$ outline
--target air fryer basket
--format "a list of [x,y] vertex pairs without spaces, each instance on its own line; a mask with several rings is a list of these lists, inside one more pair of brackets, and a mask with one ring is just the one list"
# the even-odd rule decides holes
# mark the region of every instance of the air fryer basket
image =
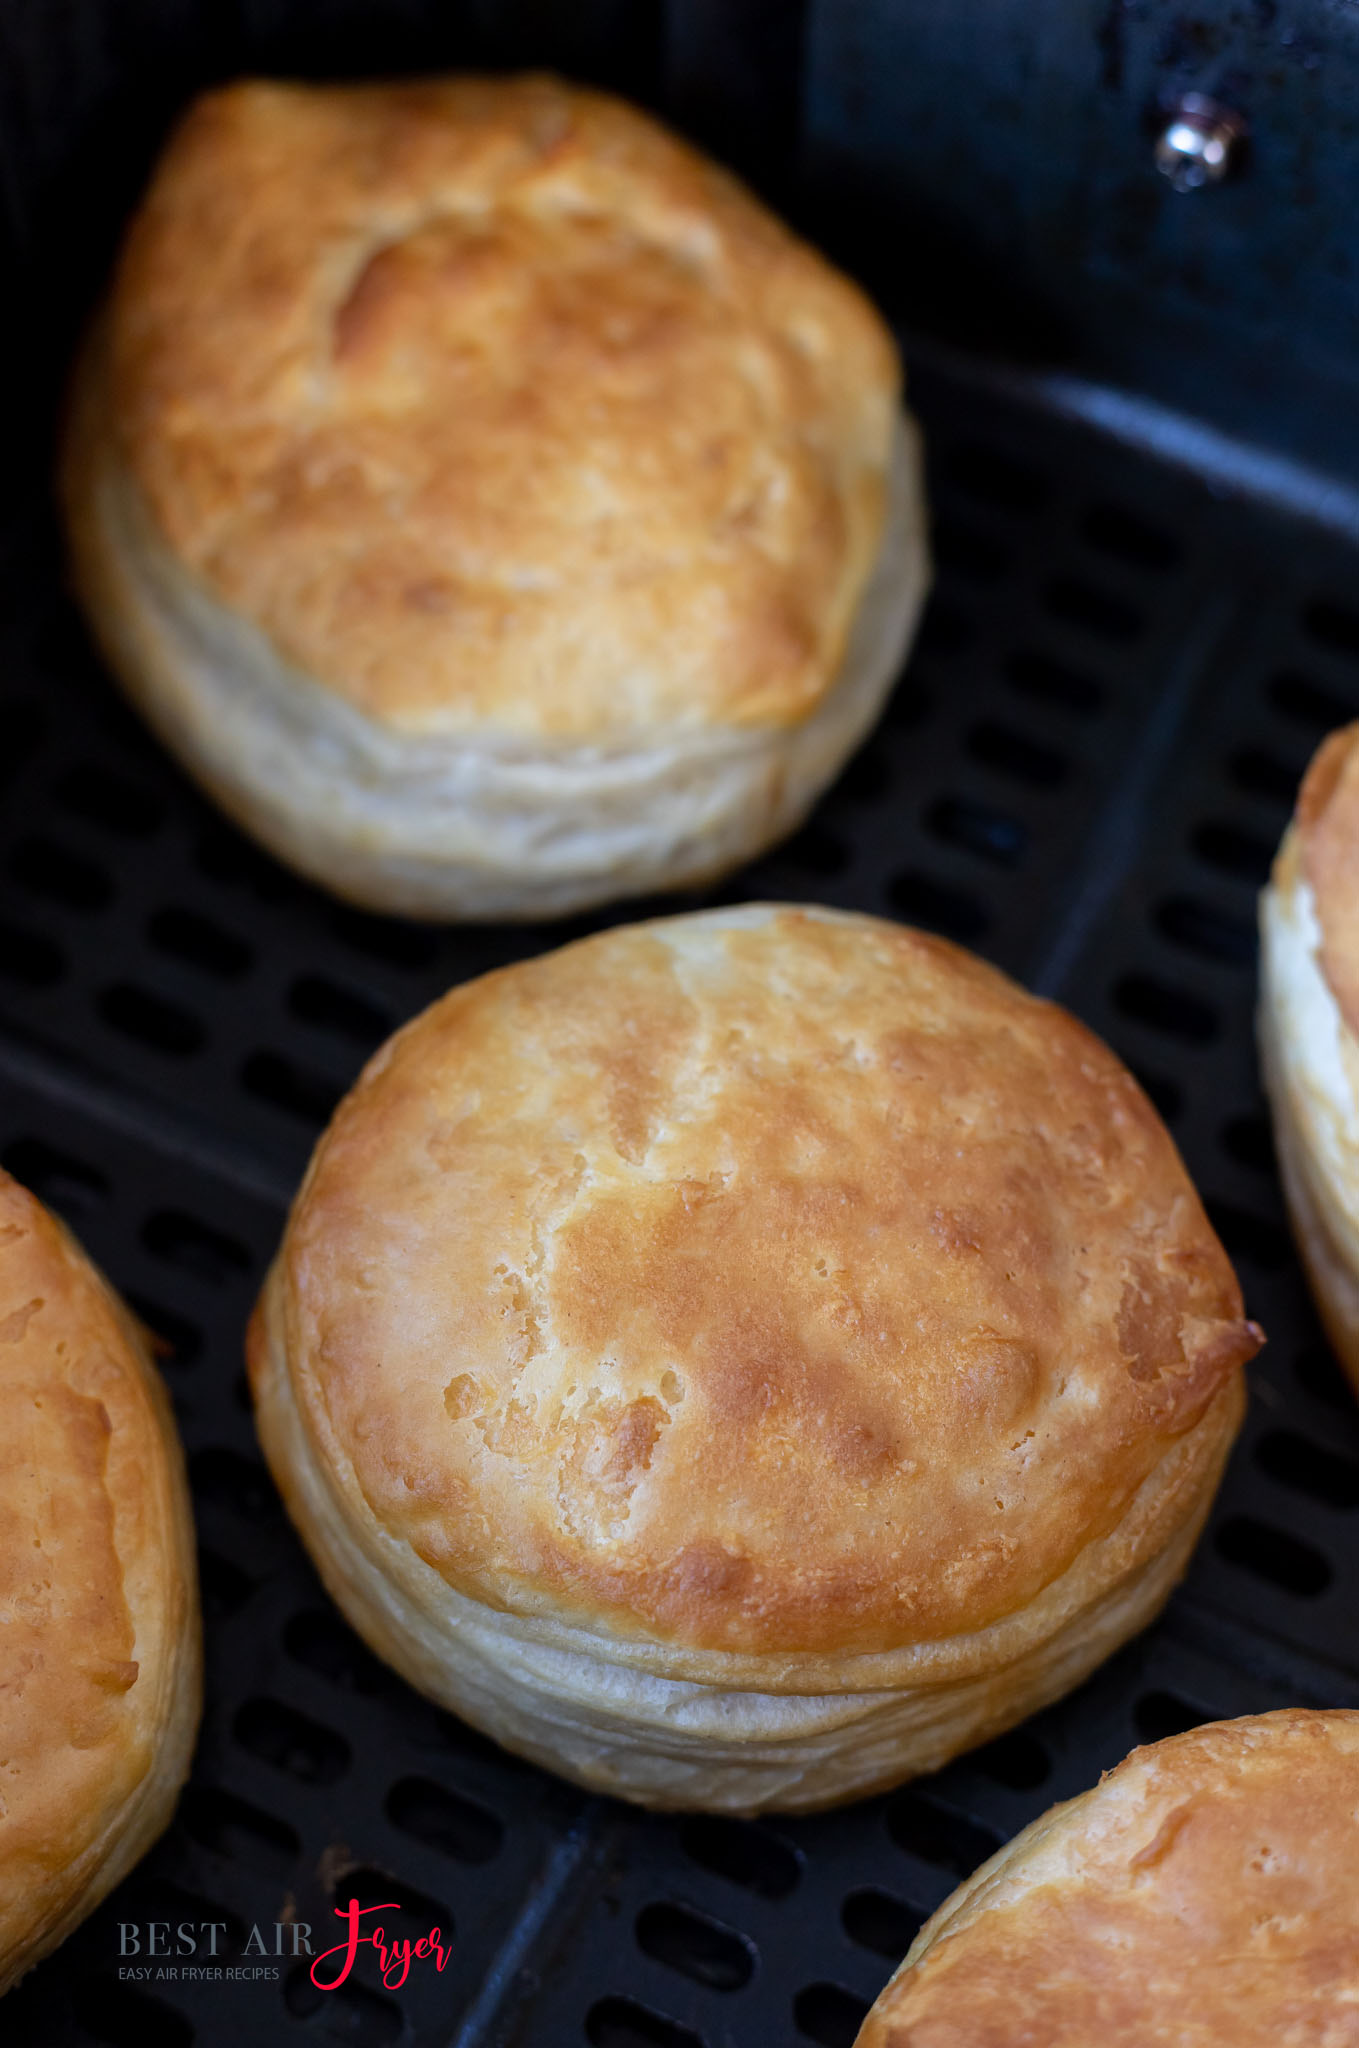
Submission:
[[[1138,441],[1081,424],[1066,384],[922,342],[912,388],[929,440],[939,579],[921,640],[879,729],[794,841],[723,886],[719,899],[804,898],[887,913],[954,935],[1081,1014],[1130,1061],[1170,1123],[1271,1342],[1253,1368],[1250,1418],[1189,1578],[1162,1620],[1062,1704],[926,1782],[829,1816],[786,1823],[650,1817],[563,1787],[431,1708],[374,1661],[328,1603],[290,1530],[256,1451],[241,1367],[241,1330],[311,1142],[363,1059],[391,1028],[452,983],[592,927],[442,930],[360,916],[299,883],[236,834],[186,782],[114,696],[67,597],[44,481],[51,430],[44,371],[61,364],[167,112],[201,81],[247,69],[310,73],[478,62],[552,62],[657,103],[734,158],[880,280],[911,253],[828,134],[872,136],[912,22],[938,38],[936,10],[883,0],[652,6],[531,7],[323,4],[46,9],[7,3],[10,196],[32,349],[7,387],[33,452],[9,480],[0,630],[0,1160],[66,1217],[157,1333],[190,1458],[208,1622],[208,1706],[197,1762],[175,1825],[130,1881],[0,2008],[6,2048],[215,2048],[330,2040],[427,2048],[844,2048],[923,1917],[1000,1841],[1143,1741],[1207,1719],[1290,1703],[1359,1705],[1359,1412],[1317,1330],[1286,1229],[1253,1055],[1254,903],[1308,754],[1330,725],[1359,715],[1359,586],[1343,481],[1328,493],[1289,462],[1310,453],[1304,409],[1260,398],[1260,449],[1160,428]],[[245,1958],[276,1975],[127,1980],[119,1925],[220,1921],[235,1964],[253,1927],[309,1921],[317,1936],[348,1897],[400,1903],[403,1929],[453,1929],[451,1960],[387,1991],[365,1961],[341,1992],[319,1993],[290,1955]],[[1264,10],[1221,8],[1216,55],[1149,46],[1163,89],[1265,90],[1246,62]],[[1190,372],[1156,357],[1155,293],[1173,288],[1132,249],[1116,282],[1146,315],[1123,366],[1152,400],[1181,396]],[[1063,328],[1069,370],[1104,368],[1098,319]],[[1013,298],[992,354],[1037,346],[1032,308]],[[966,327],[923,229],[921,266],[945,326]],[[1250,425],[1241,362],[1222,373],[1218,425]],[[1160,14],[1115,4],[1085,27],[1129,37]],[[959,8],[955,69],[992,61],[961,32],[979,9]],[[1224,194],[1161,195],[1154,203],[1212,208]],[[1113,121],[1136,50],[1102,103]],[[904,199],[884,143],[885,199]],[[1282,493],[1233,487],[1252,471]],[[929,80],[899,86],[923,107]]]

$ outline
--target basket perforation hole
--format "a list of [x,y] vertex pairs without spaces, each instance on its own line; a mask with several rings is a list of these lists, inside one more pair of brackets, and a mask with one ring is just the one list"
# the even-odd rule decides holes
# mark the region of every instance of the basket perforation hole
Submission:
[[380,1043],[391,1031],[391,1019],[369,1000],[323,976],[309,974],[292,984],[288,998],[290,1010],[299,1020],[330,1032],[365,1049]]
[[0,919],[0,976],[12,983],[33,989],[51,986],[63,978],[66,964],[64,956],[52,939]]
[[194,910],[179,906],[168,906],[154,913],[148,924],[148,936],[153,947],[187,965],[221,979],[238,979],[250,970],[254,959],[253,948],[244,940],[215,921]]
[[997,1784],[1014,1791],[1032,1791],[1045,1782],[1051,1774],[1051,1761],[1041,1741],[1026,1729],[1015,1729],[971,1752],[967,1761],[972,1767]]
[[1075,576],[1055,578],[1043,591],[1044,606],[1052,615],[1101,639],[1115,643],[1129,643],[1143,632],[1144,618],[1139,608],[1101,586]]
[[970,799],[952,797],[941,799],[930,808],[926,821],[931,832],[939,838],[999,865],[1016,866],[1022,858],[1027,840],[1026,830],[1020,822],[986,805]]
[[1178,1082],[1167,1076],[1140,1066],[1131,1066],[1130,1070],[1140,1086],[1160,1115],[1168,1123],[1173,1122],[1181,1113],[1184,1101],[1183,1090]]
[[1121,1014],[1154,1031],[1193,1044],[1207,1044],[1218,1036],[1221,1023],[1214,1008],[1205,1001],[1180,987],[1145,973],[1133,973],[1120,978],[1113,988],[1113,1001]]
[[139,1292],[127,1291],[126,1298],[148,1334],[154,1354],[160,1363],[180,1369],[192,1366],[201,1354],[203,1346],[203,1332],[194,1322]]
[[1216,1548],[1227,1562],[1286,1593],[1302,1598],[1316,1598],[1327,1590],[1333,1577],[1329,1562],[1319,1550],[1296,1535],[1247,1515],[1237,1515],[1224,1522],[1216,1532]]
[[644,1908],[638,1916],[635,1928],[637,1944],[646,1955],[705,1987],[719,1991],[741,1990],[750,1980],[756,1967],[753,1946],[740,1934],[685,1907],[669,1902],[658,1902]]
[[1280,1271],[1291,1261],[1293,1254],[1291,1239],[1282,1225],[1221,1199],[1210,1199],[1205,1202],[1207,1214],[1222,1243],[1233,1258],[1248,1262],[1266,1271]]
[[1239,750],[1230,757],[1228,767],[1231,780],[1247,794],[1264,798],[1281,805],[1292,806],[1302,774],[1298,767],[1259,748],[1248,747]]
[[365,1912],[384,1906],[395,1907],[402,1915],[400,1935],[415,1940],[437,1934],[445,1947],[456,1937],[454,1916],[448,1907],[380,1869],[367,1867],[358,1867],[339,1876],[332,1887],[332,1897],[345,1908],[354,1899]]
[[189,1922],[196,1944],[194,1956],[206,1955],[213,1938],[204,1931],[211,1925],[216,1925],[215,1945],[219,1956],[242,1949],[248,1937],[248,1924],[232,1910],[166,1879],[139,1874],[138,1883],[139,1918],[170,1922],[170,1940],[178,1949],[180,1923]]
[[254,1757],[308,1786],[335,1786],[350,1768],[350,1745],[332,1729],[324,1729],[320,1722],[277,1700],[246,1700],[232,1723],[235,1740]]
[[1307,1395],[1352,1418],[1355,1407],[1355,1394],[1343,1372],[1329,1349],[1320,1344],[1308,1346],[1299,1353],[1294,1362],[1294,1371],[1299,1385]]
[[341,1086],[287,1056],[270,1049],[258,1049],[247,1055],[240,1069],[241,1082],[246,1091],[261,1101],[314,1128],[318,1128],[328,1122],[343,1092]]
[[1065,756],[1007,725],[994,721],[983,721],[969,732],[966,744],[971,756],[994,772],[1035,788],[1054,788],[1066,777],[1069,765]]
[[1275,1430],[1262,1437],[1255,1446],[1255,1457],[1262,1470],[1281,1485],[1335,1510],[1351,1511],[1359,1506],[1359,1462],[1322,1447],[1292,1430]]
[[799,1856],[792,1846],[759,1824],[716,1816],[694,1816],[682,1822],[679,1840],[684,1854],[698,1866],[757,1896],[777,1901],[790,1895],[798,1884],[801,1872]]
[[166,808],[160,796],[101,765],[80,764],[59,779],[54,792],[59,805],[73,815],[123,840],[140,840],[152,836],[162,824]]
[[702,2039],[686,2027],[629,1998],[614,1996],[596,2002],[586,2015],[585,2034],[592,2048],[705,2048]]
[[952,517],[946,517],[936,522],[932,536],[935,558],[941,570],[979,581],[991,581],[1002,575],[1009,565],[1009,552],[991,536]]
[[1029,464],[1005,451],[978,443],[958,443],[943,454],[942,463],[949,482],[969,496],[1011,515],[1037,510],[1047,499],[1050,490],[1043,476]]
[[195,2033],[189,2021],[162,2000],[101,1972],[82,1981],[75,1994],[74,2011],[80,2025],[91,2038],[112,2048],[191,2048]]
[[1200,860],[1220,871],[1258,887],[1268,880],[1275,850],[1273,845],[1233,825],[1219,822],[1210,822],[1196,828],[1191,839],[1193,850]]
[[428,1708],[428,1720],[421,1724],[421,1739],[465,1760],[494,1761],[502,1769],[515,1767],[515,1761],[496,1745],[490,1737],[453,1715]]
[[365,1697],[376,1697],[389,1688],[386,1670],[363,1643],[337,1616],[322,1610],[308,1610],[291,1616],[284,1630],[284,1649],[291,1659],[340,1688]]
[[484,1807],[463,1798],[422,1777],[409,1777],[398,1782],[388,1794],[387,1812],[392,1824],[404,1833],[461,1863],[478,1865],[490,1862],[500,1851],[505,1830],[499,1818]]
[[223,1284],[239,1274],[249,1272],[253,1262],[248,1248],[237,1239],[177,1208],[154,1211],[143,1224],[142,1242],[154,1258],[212,1284]]
[[1139,1742],[1153,1743],[1184,1733],[1215,1717],[1169,1691],[1157,1689],[1140,1696],[1133,1706],[1133,1720]]
[[9,866],[13,879],[30,894],[75,911],[100,911],[111,902],[114,892],[109,876],[98,864],[45,835],[32,835],[18,840],[11,851]]
[[827,879],[843,874],[851,863],[852,849],[844,837],[819,820],[812,820],[775,851],[774,857],[780,865],[789,866],[819,878]]
[[1293,671],[1281,671],[1271,677],[1267,686],[1267,697],[1272,707],[1291,720],[1319,732],[1345,723],[1354,716],[1355,708],[1352,702],[1308,677]]
[[400,968],[423,969],[432,966],[437,954],[437,944],[434,934],[426,928],[394,919],[384,919],[343,906],[337,906],[332,913],[331,926],[334,935],[341,943],[365,957]]
[[256,1589],[256,1581],[234,1561],[205,1545],[199,1545],[198,1556],[200,1593],[205,1613],[212,1619],[225,1619],[240,1610]]
[[1257,947],[1256,929],[1253,923],[1193,897],[1177,896],[1161,902],[1155,910],[1155,923],[1158,930],[1174,944],[1201,957],[1228,965],[1246,967],[1254,965]]
[[845,1932],[854,1943],[894,1962],[899,1962],[920,1930],[925,1915],[897,1897],[876,1887],[865,1887],[850,1894],[844,1901],[841,1918]]
[[1311,601],[1302,610],[1302,626],[1309,637],[1329,650],[1351,658],[1359,656],[1359,614],[1347,606],[1330,599],[1320,598]]
[[793,2007],[795,2027],[803,2037],[818,2044],[820,2048],[853,2048],[869,2008],[869,2002],[841,1985],[819,1982],[805,1987],[796,1994]]
[[976,897],[945,884],[918,870],[907,870],[893,878],[888,889],[890,903],[905,919],[962,942],[974,942],[984,934],[991,922],[990,913]]
[[1052,656],[1031,650],[1017,650],[1007,658],[1004,668],[1005,679],[1017,692],[1033,701],[1084,714],[1096,713],[1103,704],[1103,691],[1094,679]]
[[1267,1173],[1274,1173],[1277,1167],[1272,1129],[1268,1118],[1260,1113],[1233,1117],[1222,1128],[1221,1139],[1225,1153],[1239,1164]]
[[925,1862],[964,1879],[1001,1846],[1000,1839],[993,1831],[945,1806],[919,1790],[909,1790],[896,1796],[887,1809],[886,1822],[889,1834],[896,1845]]
[[297,1860],[301,1846],[297,1834],[283,1819],[215,1786],[190,1784],[181,1801],[180,1818],[191,1838],[204,1848],[228,1861],[238,1862],[271,1878],[287,1878]]
[[42,1201],[68,1219],[84,1219],[103,1207],[111,1194],[108,1177],[87,1162],[35,1136],[23,1136],[11,1143],[3,1152],[3,1165],[9,1173]]
[[241,891],[263,904],[273,904],[287,897],[293,886],[286,871],[253,843],[220,822],[209,827],[199,835],[195,849],[196,864],[203,875],[216,884]]
[[279,1513],[278,1497],[262,1463],[225,1446],[210,1446],[195,1451],[189,1462],[189,1474],[193,1490],[200,1503],[223,1509],[244,1520],[254,1522],[275,1520]]
[[121,1034],[161,1053],[176,1057],[188,1057],[201,1050],[206,1041],[206,1031],[199,1019],[181,1006],[137,984],[121,981],[102,991],[97,1000],[97,1009],[104,1021]]
[[1089,508],[1080,524],[1080,536],[1093,549],[1134,569],[1163,574],[1175,569],[1183,559],[1180,543],[1159,526],[1127,508],[1110,503],[1097,503]]
[[349,2048],[384,2048],[402,2038],[405,2028],[400,2006],[394,2001],[352,1978],[333,1988],[319,1989],[311,1982],[309,1965],[300,1963],[290,1970],[284,1984],[284,2003],[290,2014],[303,2021],[320,2021],[319,2030],[331,2038],[349,2044]]

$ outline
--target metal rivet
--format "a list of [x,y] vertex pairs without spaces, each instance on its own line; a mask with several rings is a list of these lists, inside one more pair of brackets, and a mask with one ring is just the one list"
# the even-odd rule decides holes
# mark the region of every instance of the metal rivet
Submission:
[[1178,101],[1158,138],[1155,150],[1156,168],[1177,191],[1186,192],[1222,182],[1227,175],[1248,127],[1240,114],[1201,94],[1189,93]]

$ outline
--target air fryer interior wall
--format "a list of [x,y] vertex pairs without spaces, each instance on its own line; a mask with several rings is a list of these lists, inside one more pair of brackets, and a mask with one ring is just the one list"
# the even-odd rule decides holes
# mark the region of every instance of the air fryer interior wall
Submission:
[[[79,0],[57,9],[37,0],[6,0],[0,11],[0,204],[21,271],[24,318],[8,341],[49,393],[67,355],[73,313],[90,299],[168,123],[192,91],[245,72],[341,78],[445,67],[552,67],[626,93],[708,144],[861,275],[908,332],[948,339],[983,357],[1051,366],[1150,398],[1341,476],[1359,473],[1359,364],[1352,339],[1359,307],[1350,200],[1359,176],[1359,18],[1321,0],[1219,0],[1188,14],[1175,0],[1091,0],[1036,8],[1017,0],[697,0],[390,0],[236,0],[217,6],[186,0]],[[1238,118],[1243,136],[1229,178],[1217,188],[1179,194],[1155,171],[1155,140],[1186,93],[1209,97]]]
[[[1344,443],[1341,273],[1344,141],[1326,127],[1350,76],[1329,9],[1217,10],[1200,35],[1174,41],[1168,9],[1093,10],[1083,27],[1086,64],[1120,63],[1119,84],[1069,90],[1069,13],[969,9],[833,0],[797,12],[766,4],[433,7],[426,4],[0,4],[7,197],[19,241],[10,424],[29,435],[30,467],[11,471],[0,622],[0,1160],[64,1215],[158,1333],[190,1456],[208,1612],[208,1713],[193,1782],[170,1835],[86,1927],[4,2003],[0,2032],[16,2048],[235,2048],[240,2040],[622,2048],[725,2048],[734,2041],[844,2048],[923,1917],[996,1844],[1144,1740],[1194,1722],[1291,1703],[1359,1705],[1359,1414],[1320,1338],[1285,1227],[1252,1048],[1254,899],[1307,757],[1328,725],[1359,715],[1355,553],[1319,526],[1055,415],[1034,385],[1001,391],[989,365],[917,367],[912,387],[930,440],[940,577],[922,643],[881,727],[795,841],[734,879],[722,897],[810,897],[940,928],[1072,1006],[1133,1064],[1166,1114],[1268,1332],[1247,1426],[1189,1580],[1162,1622],[1067,1702],[928,1783],[815,1820],[764,1825],[650,1817],[577,1795],[442,1717],[374,1663],[326,1603],[260,1465],[241,1381],[240,1334],[292,1186],[336,1097],[388,1030],[452,982],[591,927],[446,931],[357,916],[305,887],[236,835],[189,787],[114,696],[69,605],[44,497],[54,399],[78,323],[169,114],[196,85],[244,69],[334,73],[470,62],[547,62],[620,87],[681,121],[847,252],[913,327],[1124,382],[1157,402],[1211,396],[1218,425],[1296,455],[1326,426],[1326,460],[1359,476]],[[291,1915],[320,1928],[350,1895],[455,1931],[449,1965],[385,1989],[367,1957],[343,1993],[318,1993],[286,1953],[274,1980],[120,1980],[120,1923],[223,1921],[232,1950]],[[1161,85],[1247,94],[1256,152],[1239,185],[1182,197],[1156,181],[1143,115]],[[994,208],[1020,287],[1001,282],[978,237]],[[1126,184],[1082,184],[1089,136]],[[1191,302],[1208,311],[1182,352],[1168,342]],[[1312,151],[1311,182],[1269,168]],[[1324,346],[1331,385],[1297,367]],[[872,179],[874,205],[828,194]],[[1048,201],[1088,239],[1061,240]]]

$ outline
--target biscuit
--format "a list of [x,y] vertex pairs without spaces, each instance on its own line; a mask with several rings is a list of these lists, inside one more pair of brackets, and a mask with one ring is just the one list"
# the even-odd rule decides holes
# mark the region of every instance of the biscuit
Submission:
[[1301,786],[1294,819],[1285,834],[1260,904],[1261,980],[1258,1028],[1263,1074],[1273,1114],[1275,1146],[1293,1228],[1324,1326],[1351,1380],[1359,1388],[1359,985],[1359,727],[1357,723],[1331,734],[1318,751]]
[[1184,1568],[1242,1414],[1242,1364],[1262,1341],[1168,1135],[1128,1071],[1074,1019],[947,942],[864,915],[756,904],[615,929],[454,989],[378,1052],[317,1148],[250,1329],[250,1368],[263,1446],[283,1495],[335,1599],[374,1648],[425,1691],[512,1747],[574,1778],[657,1806],[822,1806],[931,1768],[1066,1690],[1155,1612]]
[[164,153],[74,380],[62,486],[78,594],[115,671],[164,740],[229,811],[285,860],[343,896],[378,909],[438,917],[532,917],[711,879],[796,826],[874,720],[901,664],[929,580],[919,454],[890,334],[863,295],[728,176],[640,112],[599,93],[535,76],[317,88],[250,82],[207,95],[192,107]]
[[0,1992],[58,1944],[131,1869],[166,1826],[190,1762],[200,1712],[201,1656],[193,1533],[181,1450],[166,1394],[148,1354],[147,1338],[62,1225],[10,1177],[0,1172],[0,1655],[0,1753],[4,1758],[0,1824]]
[[863,2025],[856,2048],[1081,2048],[1100,2041],[1110,2048],[1315,2048],[1348,2048],[1359,2036],[1359,1712],[1294,1709],[1212,1724],[1135,1751],[1085,1795],[1054,1807],[978,1870],[929,1921]]

